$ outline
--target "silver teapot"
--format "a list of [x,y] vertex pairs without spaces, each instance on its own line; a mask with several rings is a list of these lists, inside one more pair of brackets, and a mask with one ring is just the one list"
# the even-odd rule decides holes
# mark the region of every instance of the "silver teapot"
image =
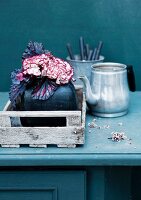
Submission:
[[123,64],[117,63],[106,62],[104,63],[99,63],[92,65],[91,70],[91,78],[90,83],[86,76],[79,76],[80,80],[82,80],[85,87],[86,97],[87,104],[91,111],[93,115],[101,117],[116,117],[121,116],[127,114],[129,105],[129,90],[127,78],[127,66]]

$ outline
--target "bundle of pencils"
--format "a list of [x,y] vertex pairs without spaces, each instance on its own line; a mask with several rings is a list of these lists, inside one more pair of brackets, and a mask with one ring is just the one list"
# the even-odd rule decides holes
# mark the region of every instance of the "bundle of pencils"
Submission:
[[[79,39],[80,56],[80,58],[82,61],[85,60],[99,60],[99,59],[103,45],[103,42],[101,41],[99,41],[98,46],[92,49],[91,50],[90,45],[84,42],[84,38],[81,36]],[[66,43],[68,44],[66,45],[69,56],[71,60],[75,60],[75,57],[73,53],[72,48],[70,43]]]

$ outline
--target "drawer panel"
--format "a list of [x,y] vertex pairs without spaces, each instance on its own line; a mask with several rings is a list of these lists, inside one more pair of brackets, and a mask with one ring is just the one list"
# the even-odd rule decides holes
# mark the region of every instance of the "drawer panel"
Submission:
[[0,199],[5,200],[77,200],[82,199],[80,200],[85,200],[85,196],[86,194],[85,189],[86,181],[86,175],[85,171],[76,171],[71,170],[67,171],[63,170],[59,170],[57,171],[1,171],[0,174]]

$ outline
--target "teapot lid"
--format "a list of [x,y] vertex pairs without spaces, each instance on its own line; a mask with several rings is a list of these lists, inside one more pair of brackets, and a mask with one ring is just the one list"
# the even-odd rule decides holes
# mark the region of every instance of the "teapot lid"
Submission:
[[128,68],[127,67],[125,64],[110,62],[106,62],[104,63],[97,63],[93,65],[92,66],[92,70],[96,71],[105,72],[113,72],[124,71]]

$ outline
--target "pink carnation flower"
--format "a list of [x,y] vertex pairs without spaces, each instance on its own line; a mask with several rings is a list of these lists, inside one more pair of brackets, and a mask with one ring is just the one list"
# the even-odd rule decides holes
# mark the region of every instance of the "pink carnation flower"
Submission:
[[26,74],[30,75],[41,76],[46,77],[50,79],[55,79],[57,84],[65,84],[69,82],[72,78],[73,74],[73,69],[70,65],[70,64],[66,62],[61,59],[54,57],[52,54],[48,53],[47,54],[43,54],[27,58],[23,61],[22,70],[23,68],[23,74],[26,75]]

